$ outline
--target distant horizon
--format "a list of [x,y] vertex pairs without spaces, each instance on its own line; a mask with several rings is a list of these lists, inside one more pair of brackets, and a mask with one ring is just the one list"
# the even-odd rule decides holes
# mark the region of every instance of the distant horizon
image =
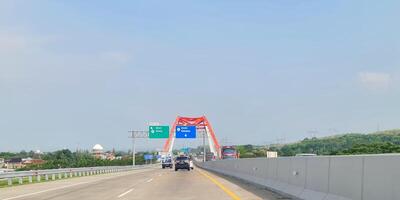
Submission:
[[[48,153],[66,149],[71,151],[72,152],[83,151],[87,151],[91,152],[93,148],[82,149],[84,148],[78,149],[65,148],[62,148],[58,149],[51,150],[45,151],[43,151],[39,149],[31,150],[23,150],[25,149],[14,151],[0,151],[1,152],[18,153],[23,151],[28,152],[40,150],[43,153]],[[338,136],[350,134],[364,134],[362,135],[374,134],[383,132],[400,130],[400,128],[395,128],[397,129],[378,130],[373,132],[366,133],[354,132],[340,133],[336,134],[317,137],[315,138],[320,139],[334,136]],[[248,145],[261,146],[275,144],[285,145],[294,143],[299,142],[307,138],[311,139],[313,137],[303,137],[305,138],[295,141],[293,141],[284,143],[280,143],[260,144],[252,144],[248,143],[238,144],[226,144],[229,145]],[[152,151],[156,151],[156,149],[152,148],[146,149],[142,149],[138,148],[140,149],[136,149],[138,154],[140,152]],[[130,149],[120,149],[115,148],[116,153],[117,151],[128,152],[132,150]],[[105,148],[103,151],[106,152],[114,150],[112,149],[114,148],[108,149]],[[181,146],[179,147],[174,147],[174,150],[176,150],[187,146]],[[203,145],[201,145],[194,147],[189,147],[192,148],[196,148]],[[99,144],[102,145],[104,148],[103,144]],[[93,146],[96,145],[95,143]],[[147,139],[142,139],[145,140]]]

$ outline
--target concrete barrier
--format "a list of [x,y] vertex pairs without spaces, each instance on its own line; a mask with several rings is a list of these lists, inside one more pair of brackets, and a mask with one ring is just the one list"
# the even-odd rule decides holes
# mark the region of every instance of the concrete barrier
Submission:
[[200,167],[244,180],[256,184],[264,186],[270,189],[299,199],[310,200],[400,200],[400,185],[397,180],[400,180],[400,154],[385,154],[383,155],[332,156],[298,157],[262,158],[230,160],[211,161],[204,163],[199,163]]

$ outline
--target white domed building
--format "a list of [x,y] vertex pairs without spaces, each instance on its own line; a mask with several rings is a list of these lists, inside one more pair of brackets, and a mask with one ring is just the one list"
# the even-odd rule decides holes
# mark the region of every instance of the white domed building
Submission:
[[99,144],[97,144],[93,146],[92,151],[92,155],[96,158],[101,159],[105,159],[106,156],[105,155],[103,151],[105,149]]

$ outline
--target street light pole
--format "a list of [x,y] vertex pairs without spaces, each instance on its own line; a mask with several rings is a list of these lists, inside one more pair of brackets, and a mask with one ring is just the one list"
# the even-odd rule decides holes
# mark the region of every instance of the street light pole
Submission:
[[136,152],[135,147],[135,137],[133,131],[132,133],[132,166],[135,167],[135,156]]
[[135,144],[136,138],[148,138],[149,136],[149,132],[147,131],[131,130],[133,131],[128,131],[131,133],[132,143],[132,165],[134,168],[135,164],[135,160],[136,148]]

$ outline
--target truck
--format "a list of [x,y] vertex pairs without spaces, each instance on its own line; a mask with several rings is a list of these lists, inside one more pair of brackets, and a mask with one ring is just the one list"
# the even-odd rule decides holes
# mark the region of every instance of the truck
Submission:
[[274,158],[278,157],[278,153],[275,151],[267,151],[266,154],[267,158]]
[[224,159],[236,159],[240,156],[238,156],[238,152],[234,146],[222,146],[221,151],[221,158]]

